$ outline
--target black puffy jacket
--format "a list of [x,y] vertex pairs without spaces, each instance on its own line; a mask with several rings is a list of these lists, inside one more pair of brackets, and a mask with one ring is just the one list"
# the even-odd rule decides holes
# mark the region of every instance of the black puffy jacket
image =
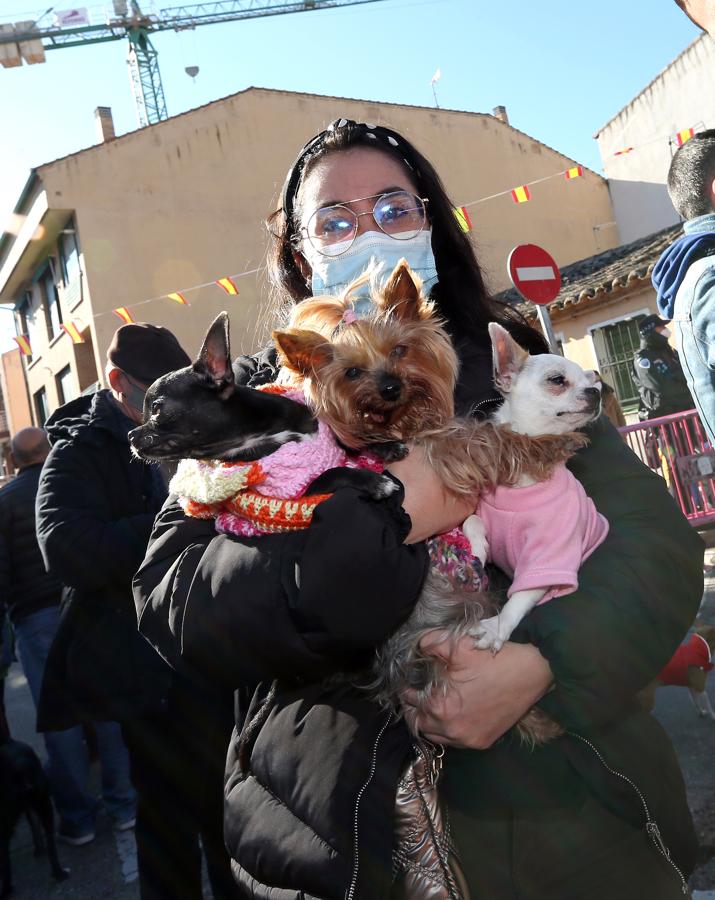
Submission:
[[695,405],[687,384],[677,351],[672,348],[666,337],[654,330],[641,337],[641,345],[633,359],[633,371],[640,398],[640,419],[652,419],[692,409]]
[[130,582],[144,555],[155,516],[167,494],[160,472],[131,455],[127,434],[134,424],[123,414],[106,390],[76,399],[57,410],[45,424],[52,447],[40,477],[36,506],[38,540],[48,569],[66,585],[61,621],[48,659],[38,711],[39,730],[65,729],[83,719],[125,719],[162,701],[170,679],[170,670],[138,635]]
[[[377,505],[343,490],[318,509],[315,522],[305,534],[264,537],[254,541],[212,535],[211,523],[185,519],[176,505],[166,507],[157,522],[146,559],[134,582],[141,630],[175,666],[188,665],[236,687],[278,678],[274,691],[265,684],[258,689],[241,742],[235,732],[228,760],[225,829],[241,896],[274,900],[305,898],[375,900],[389,896],[392,816],[397,774],[410,748],[406,732],[354,689],[318,681],[327,671],[353,666],[371,643],[378,644],[407,613],[425,569],[423,551],[396,544],[407,531],[392,503]],[[638,783],[678,864],[687,873],[693,868],[696,844],[679,769],[667,737],[653,718],[640,712],[634,696],[667,662],[695,616],[702,591],[702,542],[678,511],[663,482],[639,462],[608,422],[602,419],[590,429],[591,444],[570,465],[611,525],[607,539],[581,568],[579,590],[535,609],[512,639],[533,642],[552,665],[556,686],[540,703],[566,729],[594,743],[607,764]],[[617,814],[643,828],[643,805],[624,780],[609,773],[580,738],[568,735],[536,755],[507,738],[487,751],[452,751],[447,758],[443,791],[449,803],[472,813],[491,804],[516,810],[536,804],[568,807],[590,792]],[[461,412],[488,411],[495,401],[489,349],[474,346],[462,351],[462,375],[457,397]],[[266,376],[268,369],[243,361],[242,370],[253,380]],[[476,852],[467,833],[455,835],[464,852]]]
[[60,604],[62,585],[56,576],[47,572],[37,541],[35,526],[35,502],[42,465],[39,463],[22,468],[15,478],[0,490],[0,607],[6,607],[11,621],[17,623],[27,616],[41,609]]

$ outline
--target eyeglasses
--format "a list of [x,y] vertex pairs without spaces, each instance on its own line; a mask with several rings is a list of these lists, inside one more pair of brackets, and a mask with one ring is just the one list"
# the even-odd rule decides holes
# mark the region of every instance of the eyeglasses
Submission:
[[427,222],[426,205],[428,201],[409,192],[400,190],[348,201],[352,203],[374,199],[375,203],[371,212],[356,213],[347,205],[339,204],[321,208],[312,213],[306,226],[300,229],[300,233],[305,235],[313,247],[324,256],[338,256],[350,249],[357,236],[360,216],[370,215],[382,232],[397,240],[409,240],[423,230]]

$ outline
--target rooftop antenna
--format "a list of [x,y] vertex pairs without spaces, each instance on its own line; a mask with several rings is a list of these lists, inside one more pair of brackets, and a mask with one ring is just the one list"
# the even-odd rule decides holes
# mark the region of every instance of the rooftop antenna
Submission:
[[432,88],[433,95],[435,108],[440,108],[437,98],[436,87],[436,83],[440,80],[441,76],[441,70],[439,66],[435,71],[435,72],[431,79],[430,83]]

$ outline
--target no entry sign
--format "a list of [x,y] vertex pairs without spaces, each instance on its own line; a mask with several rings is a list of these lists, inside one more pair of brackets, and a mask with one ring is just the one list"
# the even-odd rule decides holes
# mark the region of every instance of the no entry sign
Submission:
[[539,305],[548,304],[556,298],[561,288],[561,278],[558,266],[552,256],[545,250],[537,245],[531,244],[523,244],[514,248],[509,255],[507,266],[509,276],[514,286],[523,298]]

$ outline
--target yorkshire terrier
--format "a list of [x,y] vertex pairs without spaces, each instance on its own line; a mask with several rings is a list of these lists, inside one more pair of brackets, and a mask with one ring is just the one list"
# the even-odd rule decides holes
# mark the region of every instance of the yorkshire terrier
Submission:
[[[401,454],[405,445],[419,446],[449,493],[477,501],[499,486],[542,481],[586,442],[584,437],[570,429],[563,434],[546,434],[537,439],[491,421],[455,418],[453,400],[459,362],[449,337],[419,282],[403,260],[381,289],[371,288],[374,312],[358,320],[351,311],[351,288],[343,296],[312,298],[296,306],[287,329],[273,334],[288,379],[301,384],[311,407],[347,447],[358,449],[386,446]],[[447,682],[444,663],[420,650],[420,642],[427,632],[437,630],[455,640],[464,635],[481,636],[480,621],[497,610],[493,599],[483,590],[484,532],[478,519],[471,520],[465,530],[477,548],[476,577],[457,580],[434,568],[410,619],[378,650],[372,687],[378,699],[399,709],[399,696],[408,688],[416,690],[421,701]],[[557,727],[536,709],[523,718],[519,730],[528,741],[543,742],[558,733]]]

